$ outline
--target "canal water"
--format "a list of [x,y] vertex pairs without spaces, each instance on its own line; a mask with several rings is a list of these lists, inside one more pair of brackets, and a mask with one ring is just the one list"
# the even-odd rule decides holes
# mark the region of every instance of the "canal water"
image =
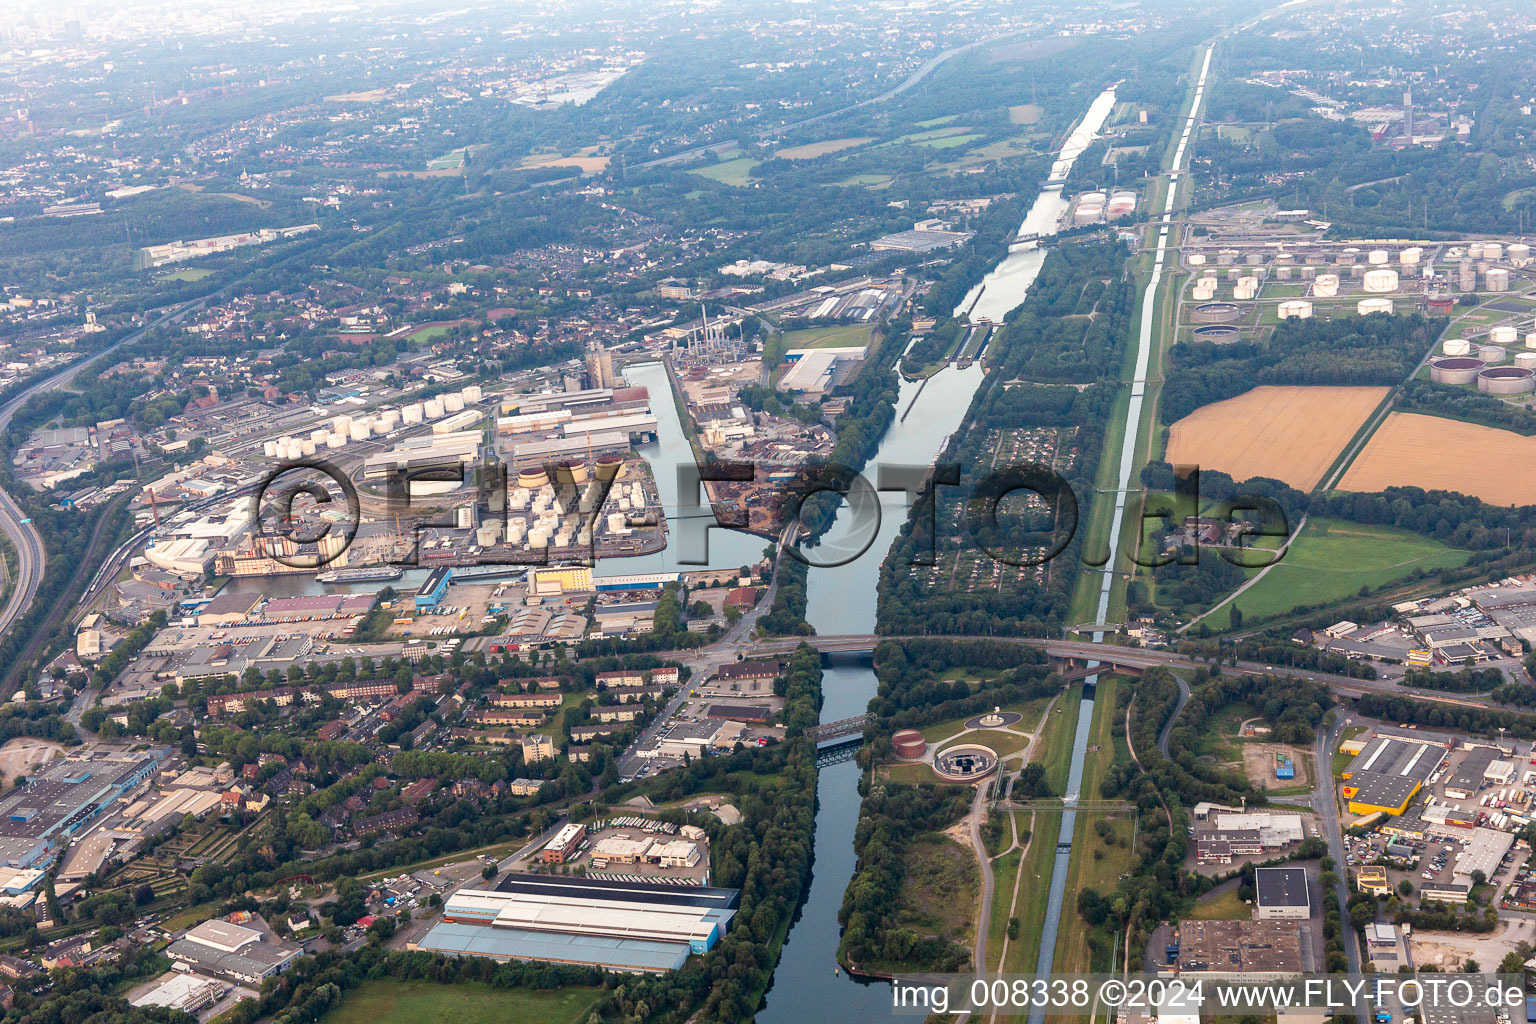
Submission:
[[[846,761],[819,772],[813,875],[801,913],[792,927],[758,1021],[764,1024],[806,1024],[811,1021],[865,1021],[890,1016],[889,985],[860,981],[834,971],[840,934],[837,915],[856,862],[852,843],[860,805],[858,764]],[[881,518],[877,528],[846,503],[822,547],[848,551],[868,547],[860,556],[836,568],[815,568],[809,573],[807,618],[822,635],[873,633],[880,564],[906,519],[905,496],[899,492],[880,493]],[[951,366],[928,381],[906,419],[892,423],[865,475],[874,482],[880,466],[924,466],[931,463],[960,424],[983,375],[980,363],[962,370]],[[961,304],[960,312],[976,303],[975,315],[999,322],[1024,300],[1045,259],[1039,247],[1012,251]],[[867,664],[834,664],[823,674],[823,723],[863,713],[878,689],[875,674]],[[1102,127],[1114,105],[1113,89],[1100,94],[1062,148],[1056,172],[1063,175]],[[1021,226],[1020,233],[1053,234],[1066,205],[1058,189],[1042,190]],[[921,383],[903,383],[897,412],[905,410]]]

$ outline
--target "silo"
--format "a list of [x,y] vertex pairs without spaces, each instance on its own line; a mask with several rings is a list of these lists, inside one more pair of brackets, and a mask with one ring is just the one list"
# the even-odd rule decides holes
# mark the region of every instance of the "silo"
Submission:
[[527,529],[525,520],[518,518],[510,521],[507,527],[507,543],[514,545],[519,545],[524,541]]
[[462,389],[461,396],[466,403],[480,403],[483,399],[483,391],[480,385],[468,385]]
[[445,413],[445,408],[441,398],[434,398],[426,401],[423,406],[425,418],[428,420],[434,420],[442,418]]
[[263,455],[268,458],[274,458],[277,456],[278,446],[276,440],[268,440],[263,443]]
[[1371,298],[1360,300],[1357,306],[1357,312],[1361,315],[1366,315],[1378,313],[1392,313],[1394,308],[1392,300],[1383,298]]
[[359,441],[367,440],[370,436],[371,432],[370,428],[365,422],[353,422],[348,432],[349,436],[352,440]]
[[442,396],[442,400],[445,413],[457,413],[464,411],[464,402],[462,396],[456,393],[449,393]]
[[1443,351],[1446,356],[1457,357],[1467,356],[1471,350],[1470,342],[1464,339],[1447,339],[1443,344]]
[[1502,268],[1490,268],[1485,275],[1486,289],[1491,292],[1504,292],[1509,290],[1509,271]]
[[1519,337],[1517,329],[1510,325],[1500,325],[1490,329],[1488,336],[1489,341],[1501,345],[1507,345],[1515,343]]
[[1370,294],[1378,294],[1394,292],[1398,289],[1399,281],[1397,272],[1390,269],[1378,268],[1369,270],[1364,274],[1363,283],[1363,290]]
[[1514,243],[1508,246],[1506,254],[1508,261],[1517,267],[1524,267],[1531,262],[1531,247],[1524,243]]
[[1500,346],[1494,345],[1483,345],[1478,347],[1478,357],[1486,364],[1496,364],[1504,362],[1507,357],[1507,350]]
[[1421,247],[1410,247],[1403,250],[1399,253],[1399,260],[1402,265],[1407,266],[1414,266],[1418,265],[1422,262],[1423,250]]
[[1390,261],[1390,254],[1388,251],[1379,249],[1370,251],[1367,256],[1367,261],[1370,266],[1386,266]]
[[1313,317],[1313,304],[1303,299],[1291,299],[1280,302],[1278,308],[1278,315],[1280,319],[1307,319]]
[[1203,266],[1206,262],[1206,256],[1201,253],[1190,253],[1184,258],[1184,262],[1190,266]]
[[417,402],[405,406],[402,410],[402,419],[404,424],[419,424],[423,422],[424,416],[424,408],[422,403]]

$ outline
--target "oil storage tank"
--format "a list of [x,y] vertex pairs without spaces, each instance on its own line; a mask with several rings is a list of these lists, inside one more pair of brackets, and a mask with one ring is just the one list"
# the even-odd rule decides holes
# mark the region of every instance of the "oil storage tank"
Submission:
[[1363,277],[1362,287],[1366,293],[1377,294],[1395,292],[1399,285],[1399,279],[1396,271],[1385,268],[1376,268],[1366,271]]
[[1280,319],[1307,319],[1313,317],[1313,304],[1303,299],[1291,299],[1280,302],[1278,306],[1278,315]]
[[1371,298],[1360,300],[1357,306],[1358,315],[1365,315],[1381,313],[1391,314],[1394,310],[1393,301],[1385,298]]
[[1478,374],[1477,382],[1478,390],[1490,394],[1507,395],[1528,393],[1536,389],[1536,372],[1529,368],[1517,366],[1499,366],[1486,368]]
[[1464,385],[1473,383],[1484,368],[1483,361],[1473,357],[1442,357],[1430,361],[1431,379],[1437,383],[1452,385]]

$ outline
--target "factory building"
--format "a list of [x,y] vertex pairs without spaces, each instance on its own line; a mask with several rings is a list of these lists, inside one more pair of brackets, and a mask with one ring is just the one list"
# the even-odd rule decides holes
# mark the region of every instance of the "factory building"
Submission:
[[1282,920],[1305,919],[1310,917],[1311,909],[1307,875],[1304,869],[1292,867],[1257,868],[1255,875],[1255,903],[1254,914],[1256,920]]
[[1470,841],[1459,851],[1453,871],[1453,882],[1470,887],[1474,883],[1473,872],[1481,872],[1485,880],[1493,877],[1500,864],[1512,845],[1515,837],[1512,833],[1496,829],[1477,827],[1472,830]]
[[619,971],[656,973],[679,969],[691,953],[705,953],[720,940],[736,910],[738,890],[584,879],[565,876],[508,875],[495,891],[466,889],[453,894],[444,905],[442,921],[410,948],[456,955],[479,955],[501,960],[527,960],[590,965]]
[[201,924],[187,932],[185,936],[167,948],[166,953],[171,959],[185,963],[208,974],[219,975],[253,985],[284,971],[302,952],[297,948],[266,941],[261,931],[216,919]]
[[1389,736],[1378,736],[1372,738],[1340,775],[1344,780],[1343,792],[1351,812],[1362,815],[1380,812],[1399,815],[1405,812],[1410,802],[1439,763],[1443,750],[1431,744]]
[[118,799],[146,782],[154,773],[165,750],[161,748],[147,755],[95,756],[65,759],[0,799],[0,864],[14,868],[31,868],[91,822]]
[[440,567],[435,569],[420,586],[415,596],[415,608],[418,614],[427,614],[433,612],[442,601],[451,582],[452,576],[452,569],[448,567]]

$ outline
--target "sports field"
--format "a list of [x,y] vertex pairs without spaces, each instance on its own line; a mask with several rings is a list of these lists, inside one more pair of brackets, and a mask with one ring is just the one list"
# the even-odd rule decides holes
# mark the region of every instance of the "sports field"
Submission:
[[[1289,612],[1299,605],[1320,605],[1352,597],[1366,587],[1373,591],[1410,576],[1416,570],[1432,571],[1465,564],[1467,552],[1451,548],[1425,536],[1385,526],[1363,525],[1344,521],[1311,518],[1281,561],[1233,602],[1241,609],[1245,625]],[[1209,620],[1214,629],[1229,625],[1231,604],[1213,614]]]
[[1376,492],[1390,486],[1412,486],[1461,492],[1497,505],[1536,505],[1536,477],[1525,470],[1536,456],[1536,439],[1490,427],[1420,414],[1391,412],[1349,468],[1339,486],[1347,491]]
[[871,137],[847,137],[806,144],[778,150],[775,155],[787,159],[811,159],[863,145],[874,140]]
[[479,984],[444,985],[421,981],[369,980],[350,992],[321,1019],[321,1024],[504,1024],[513,1020],[522,1024],[570,1024],[585,1015],[601,993],[595,988],[564,988],[552,990],[498,989]]
[[1387,393],[1386,387],[1341,387],[1263,386],[1236,397],[1202,407],[1171,426],[1166,459],[1171,463],[1224,472],[1239,481],[1261,476],[1280,480],[1303,491],[1313,488]]

